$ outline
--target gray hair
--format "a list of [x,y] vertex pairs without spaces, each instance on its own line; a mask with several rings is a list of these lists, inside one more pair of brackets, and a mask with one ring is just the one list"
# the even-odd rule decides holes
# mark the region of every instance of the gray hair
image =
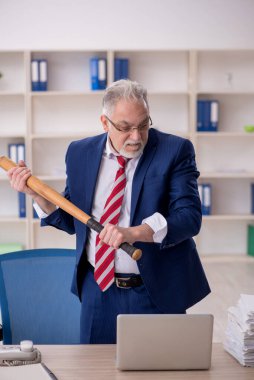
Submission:
[[149,111],[149,106],[147,96],[147,91],[142,85],[137,82],[126,79],[122,79],[114,82],[105,90],[105,92],[102,103],[103,108],[102,112],[106,115],[110,116],[113,111],[114,107],[118,101],[122,99],[140,102],[144,102]]

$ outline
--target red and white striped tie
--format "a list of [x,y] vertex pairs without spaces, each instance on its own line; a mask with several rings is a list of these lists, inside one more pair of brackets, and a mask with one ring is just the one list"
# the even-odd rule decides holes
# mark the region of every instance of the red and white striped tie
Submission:
[[[116,156],[117,159],[120,166],[116,174],[114,185],[112,191],[107,200],[104,207],[103,214],[100,219],[100,223],[104,225],[108,223],[116,225],[118,222],[119,218],[126,185],[126,180],[125,167],[127,159],[121,156]],[[99,245],[100,240],[97,234],[96,241],[95,264],[94,277],[102,291],[106,290],[113,284],[114,280],[114,267],[115,249],[106,244]]]

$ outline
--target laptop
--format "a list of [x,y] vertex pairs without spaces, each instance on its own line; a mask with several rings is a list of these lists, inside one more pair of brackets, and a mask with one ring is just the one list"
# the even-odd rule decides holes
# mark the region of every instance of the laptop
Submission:
[[128,315],[118,315],[117,320],[117,344],[116,367],[121,370],[182,370],[209,369],[211,364],[212,341],[213,329],[213,316],[208,314],[139,314],[132,314]]

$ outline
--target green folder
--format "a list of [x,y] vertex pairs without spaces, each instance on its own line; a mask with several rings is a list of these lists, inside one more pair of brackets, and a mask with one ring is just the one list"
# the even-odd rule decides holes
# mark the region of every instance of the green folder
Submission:
[[23,246],[21,244],[17,243],[4,243],[0,244],[0,254],[3,254],[16,251],[19,251],[23,249]]
[[247,251],[248,255],[253,256],[254,256],[254,225],[248,225],[248,238]]

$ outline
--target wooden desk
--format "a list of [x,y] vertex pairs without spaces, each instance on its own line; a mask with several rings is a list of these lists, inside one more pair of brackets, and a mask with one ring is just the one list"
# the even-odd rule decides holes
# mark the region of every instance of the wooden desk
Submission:
[[216,380],[254,380],[254,368],[243,367],[233,358],[225,352],[221,344],[217,343],[213,344],[212,365],[210,371],[120,371],[115,368],[115,345],[88,345],[66,346],[37,346],[42,354],[42,360],[55,374],[59,380],[125,380],[123,379],[137,380],[141,379],[148,380],[166,379],[173,380]]

